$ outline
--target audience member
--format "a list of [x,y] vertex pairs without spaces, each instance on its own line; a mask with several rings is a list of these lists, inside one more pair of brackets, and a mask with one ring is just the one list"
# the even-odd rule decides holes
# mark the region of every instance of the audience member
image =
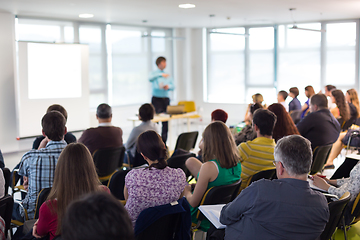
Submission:
[[279,104],[283,105],[287,112],[289,112],[289,107],[286,103],[285,101],[288,95],[289,94],[285,91],[281,90],[281,92],[280,90],[277,96],[277,99]]
[[112,111],[111,107],[107,104],[103,103],[98,106],[97,109],[96,117],[100,125],[96,128],[90,128],[84,131],[78,142],[83,143],[89,150],[92,155],[96,150],[105,148],[118,147],[123,146],[122,133],[123,135],[122,128],[116,127],[111,124],[112,116]]
[[134,235],[132,226],[128,215],[121,203],[109,194],[101,193],[97,193],[95,194],[89,195],[82,199],[72,203],[66,211],[62,225],[62,238],[66,240],[134,240]]
[[33,236],[37,238],[48,236],[50,240],[62,233],[61,228],[62,220],[66,210],[72,201],[79,199],[82,195],[100,190],[101,188],[98,178],[93,160],[91,155],[87,148],[82,143],[72,143],[63,150],[59,157],[54,176],[54,182],[47,201],[41,205],[39,212],[39,218],[34,225],[33,230]]
[[[170,95],[169,91],[173,91],[175,87],[173,78],[171,78],[169,74],[164,72],[164,70],[166,67],[166,59],[163,57],[158,57],[156,60],[156,66],[159,68],[149,74],[149,80],[152,85],[152,103],[154,107],[157,114],[162,113],[166,113],[167,107],[170,103]],[[162,122],[162,131],[161,136],[165,144],[167,140],[168,128],[168,122]]]
[[346,93],[345,98],[348,104],[349,104],[350,112],[350,116],[353,117],[359,118],[360,116],[360,107],[358,95],[356,90],[352,88],[352,89],[347,90]]
[[311,189],[307,180],[312,161],[312,152],[309,141],[300,136],[293,135],[282,138],[277,144],[274,153],[274,162],[278,179],[272,181],[263,179],[252,183],[249,187],[242,191],[238,197],[232,202],[223,207],[220,217],[220,222],[226,225],[225,234],[225,240],[240,239],[251,239],[284,240],[290,239],[294,240],[315,239],[322,233],[329,218],[329,211],[326,198],[322,194]]
[[315,147],[324,145],[333,144],[337,139],[341,130],[339,122],[336,120],[327,107],[327,97],[323,94],[316,94],[311,97],[310,104],[310,113],[296,125],[298,129],[300,134],[311,142],[312,149],[315,149]]
[[[35,210],[37,196],[41,189],[45,188],[52,187],[55,168],[56,164],[61,152],[67,145],[64,140],[64,136],[68,130],[65,128],[66,120],[64,116],[58,111],[52,111],[45,114],[41,121],[43,134],[46,138],[40,142],[39,150],[32,150],[24,154],[21,160],[18,174],[23,177],[24,183],[23,185],[28,192],[22,203],[24,208],[27,210],[27,214],[29,218],[33,218]],[[24,217],[25,213],[18,203],[15,202],[12,217],[13,220],[24,221]]]
[[262,105],[258,103],[253,103],[250,108],[250,112],[249,116],[250,124],[246,125],[239,133],[234,136],[236,145],[238,145],[243,142],[250,141],[256,138],[257,136],[257,134],[252,124],[253,115],[256,110],[263,107]]
[[253,103],[248,105],[248,107],[245,114],[244,121],[246,125],[247,125],[251,124],[250,111],[251,105],[258,103],[264,107],[262,108],[267,108],[266,104],[263,104],[263,96],[259,93],[257,93],[253,95],[252,96]]
[[[239,154],[233,137],[228,127],[223,122],[217,121],[209,124],[205,129],[203,133],[203,146],[202,157],[204,164],[195,158],[189,158],[186,162],[186,166],[192,174],[197,180],[193,193],[191,185],[185,186],[184,194],[190,205],[192,220],[193,223],[197,223],[197,215],[198,207],[205,192],[212,187],[232,184],[240,179],[241,171],[241,165],[239,161]],[[209,229],[210,225],[209,221],[203,220],[200,226],[202,230],[206,231]]]
[[142,105],[139,109],[139,118],[142,122],[139,126],[135,127],[131,132],[129,137],[125,145],[126,148],[131,155],[132,158],[135,157],[136,150],[137,146],[136,141],[139,135],[144,132],[150,130],[156,131],[157,132],[159,131],[158,126],[157,124],[151,121],[152,120],[154,116],[155,110],[152,104],[147,103]]
[[125,208],[126,208],[132,221],[133,225],[135,225],[136,220],[141,211],[147,208],[167,204],[179,199],[187,183],[185,173],[180,169],[176,169],[168,167],[166,162],[167,154],[167,150],[160,136],[154,131],[147,131],[139,135],[137,142],[138,150],[150,166],[146,168],[133,169],[126,175],[125,180],[124,194],[126,202]]
[[337,88],[333,85],[326,85],[325,88],[325,93],[324,93],[328,100],[328,108],[331,109],[335,108],[336,106],[336,104],[332,102],[330,96],[331,98],[331,91],[336,89]]
[[[54,104],[50,106],[49,106],[46,112],[55,111],[59,111],[65,118],[67,121],[67,117],[68,117],[66,109],[62,106],[58,104]],[[76,142],[77,139],[76,138],[72,133],[68,132],[67,132],[64,137],[65,142],[68,144],[75,142]],[[33,143],[32,149],[38,149],[41,142],[45,137],[44,136],[40,136],[36,138]]]
[[330,193],[331,194],[338,195],[336,196],[341,197],[345,192],[349,191],[351,195],[351,201],[352,201],[356,198],[360,191],[360,164],[358,163],[357,163],[350,173],[350,177],[346,178],[330,180],[329,179],[320,177],[316,175],[314,177],[314,185]]
[[254,112],[253,121],[253,127],[257,133],[257,137],[253,140],[242,143],[237,147],[240,153],[240,160],[242,167],[241,179],[242,179],[241,189],[244,189],[248,185],[248,181],[250,177],[258,172],[274,168],[273,163],[274,158],[273,156],[275,145],[274,139],[272,139],[273,131],[276,121],[276,115],[270,111],[266,109],[259,109]]
[[274,103],[268,107],[268,111],[269,110],[275,114],[277,118],[274,128],[272,136],[276,143],[279,139],[280,139],[285,136],[292,135],[300,135],[293,121],[290,116],[282,105],[278,103]]
[[289,112],[299,110],[301,110],[301,104],[297,97],[299,94],[299,89],[297,87],[293,87],[289,89],[289,96],[294,99],[289,103]]
[[301,110],[302,110],[301,119],[305,117],[308,113],[311,110],[309,109],[310,105],[309,102],[311,97],[315,94],[315,92],[312,86],[311,87],[310,85],[305,87],[305,94],[308,99],[302,107]]
[[341,124],[345,123],[346,121],[350,119],[350,113],[349,106],[346,101],[345,98],[345,97],[342,91],[337,89],[335,89],[331,91],[331,98],[332,102],[336,104],[336,107],[330,110],[334,117],[338,119]]
[[220,109],[218,109],[214,110],[211,114],[211,119],[212,123],[214,121],[220,121],[224,123],[226,123],[227,119],[228,119],[228,115],[224,110]]

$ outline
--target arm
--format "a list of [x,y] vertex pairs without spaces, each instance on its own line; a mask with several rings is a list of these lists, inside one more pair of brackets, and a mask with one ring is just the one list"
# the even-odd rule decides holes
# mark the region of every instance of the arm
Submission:
[[304,111],[310,106],[306,103],[302,106],[301,110]]
[[51,220],[55,218],[56,219],[57,219],[57,215],[52,215],[48,205],[47,206],[47,202],[43,203],[45,204],[42,204],[39,210],[39,218],[34,226],[33,231],[33,235],[38,238],[47,235],[50,231],[50,225],[52,221]]
[[214,164],[210,162],[206,162],[201,166],[198,179],[194,190],[192,194],[191,191],[191,186],[189,185],[185,187],[184,191],[184,195],[189,203],[192,207],[197,207],[200,203],[203,196],[207,189],[208,185],[208,184],[212,179],[212,178],[216,179],[217,175],[218,175],[217,170]]
[[155,81],[158,77],[163,76],[163,73],[156,71],[152,71],[154,72],[150,72],[149,77],[149,81],[151,82]]
[[257,197],[258,192],[257,185],[258,184],[253,184],[243,190],[233,202],[231,202],[224,206],[221,212],[220,217],[220,222],[225,225],[229,225],[234,223],[240,220],[242,216],[243,213],[252,208]]
[[168,86],[166,90],[173,91],[175,88],[174,79],[173,81],[172,77],[167,85]]
[[297,125],[296,123],[296,126],[300,134],[300,135],[304,136],[309,131],[312,126],[312,122],[311,118],[309,121],[309,115],[307,116],[301,120]]

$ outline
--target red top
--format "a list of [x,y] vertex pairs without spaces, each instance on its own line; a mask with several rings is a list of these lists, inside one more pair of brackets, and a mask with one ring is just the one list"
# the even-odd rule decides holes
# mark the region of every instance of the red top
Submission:
[[[39,217],[37,227],[37,234],[41,236],[45,236],[49,234],[51,240],[55,237],[55,235],[57,228],[57,213],[52,213],[48,205],[49,202],[50,204],[50,200],[47,201],[41,205],[39,212]],[[52,200],[52,204],[53,204],[56,210],[57,207],[57,200]]]

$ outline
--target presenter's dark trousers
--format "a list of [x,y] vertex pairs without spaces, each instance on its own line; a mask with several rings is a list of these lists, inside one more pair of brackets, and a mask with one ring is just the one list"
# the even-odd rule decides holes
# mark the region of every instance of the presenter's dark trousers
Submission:
[[[166,113],[167,106],[170,104],[170,99],[168,98],[160,98],[152,96],[152,103],[154,107],[157,114],[162,113]],[[168,122],[162,122],[162,131],[161,136],[164,143],[166,144],[168,133]]]

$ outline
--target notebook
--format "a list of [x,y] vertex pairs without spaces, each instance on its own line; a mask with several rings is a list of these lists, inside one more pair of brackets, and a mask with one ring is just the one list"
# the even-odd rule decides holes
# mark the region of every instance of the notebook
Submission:
[[222,209],[225,204],[219,204],[215,205],[203,205],[199,206],[199,209],[210,222],[218,229],[222,229],[226,228],[226,225],[224,225],[219,222],[220,214]]

